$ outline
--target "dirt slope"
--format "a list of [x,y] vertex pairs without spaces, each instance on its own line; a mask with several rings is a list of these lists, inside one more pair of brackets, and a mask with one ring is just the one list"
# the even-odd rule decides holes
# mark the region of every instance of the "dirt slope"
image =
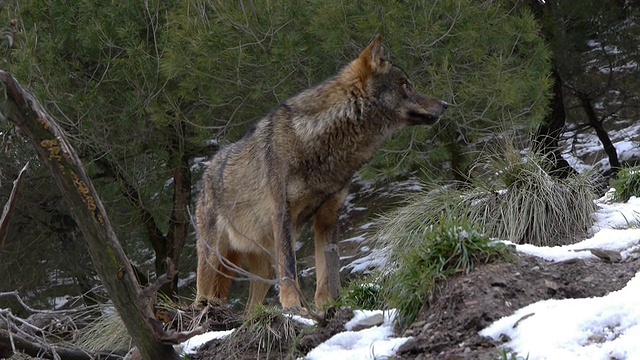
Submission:
[[510,315],[516,310],[532,303],[547,299],[599,297],[613,291],[621,289],[640,270],[640,261],[636,258],[620,263],[609,263],[602,260],[573,260],[557,263],[553,263],[537,258],[521,255],[517,255],[513,263],[498,263],[481,266],[469,275],[456,277],[448,282],[433,305],[423,311],[417,320],[403,335],[415,336],[413,340],[402,346],[396,357],[400,359],[497,359],[496,343],[489,339],[481,338],[477,332],[504,316]]

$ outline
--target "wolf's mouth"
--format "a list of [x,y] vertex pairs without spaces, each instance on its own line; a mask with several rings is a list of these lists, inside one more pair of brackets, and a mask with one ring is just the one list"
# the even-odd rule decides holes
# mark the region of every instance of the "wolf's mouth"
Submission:
[[409,110],[406,114],[406,118],[407,122],[411,125],[432,125],[436,123],[440,118],[440,116],[436,116],[432,114],[424,113],[413,110]]

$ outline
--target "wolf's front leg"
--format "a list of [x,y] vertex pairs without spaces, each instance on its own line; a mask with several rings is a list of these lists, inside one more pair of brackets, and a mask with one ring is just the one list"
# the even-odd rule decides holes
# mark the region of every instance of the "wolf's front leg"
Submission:
[[284,208],[276,217],[273,224],[276,267],[276,272],[279,289],[279,297],[281,305],[286,309],[297,308],[301,308],[300,293],[296,268],[296,261],[294,247],[294,241],[292,233],[292,223],[290,215]]
[[[324,202],[316,213],[314,217],[315,257],[317,286],[316,284],[315,302],[317,307],[321,307],[328,303],[332,303],[339,294],[341,289],[339,271],[339,255],[337,251],[338,233],[338,223],[339,215],[348,194],[347,187],[334,194]],[[331,245],[332,249],[326,248]],[[333,258],[326,258],[330,256]]]

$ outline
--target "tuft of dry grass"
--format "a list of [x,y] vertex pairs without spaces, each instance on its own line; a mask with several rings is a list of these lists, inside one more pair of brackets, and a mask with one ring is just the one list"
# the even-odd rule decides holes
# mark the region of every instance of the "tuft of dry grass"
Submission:
[[282,310],[274,307],[259,306],[249,312],[242,325],[231,334],[220,341],[219,345],[209,350],[208,355],[213,357],[224,356],[231,359],[256,359],[297,358],[296,354],[299,336],[306,326],[282,313]]
[[105,306],[101,311],[100,315],[83,328],[75,343],[81,349],[89,351],[112,350],[128,350],[133,346],[132,341],[120,317],[113,308]]
[[[79,320],[84,323],[89,318],[91,319],[85,327],[83,327],[74,343],[78,348],[89,351],[118,350],[127,350],[134,346],[123,322],[115,309],[109,304],[99,305],[98,316],[81,313],[77,315]],[[183,309],[189,307],[183,304],[179,304],[174,302],[165,295],[159,294],[157,298],[156,311],[156,315],[158,319],[165,322],[166,326],[177,331],[191,331],[205,321],[206,314],[201,313],[197,314],[187,314]]]
[[547,174],[550,164],[540,155],[533,153],[522,153],[512,144],[506,141],[498,150],[492,150],[481,159],[486,168],[488,176],[471,184],[460,186],[450,185],[442,187],[435,185],[428,186],[425,191],[410,198],[405,205],[381,219],[377,239],[384,246],[412,247],[403,240],[408,235],[422,231],[425,225],[431,224],[428,219],[436,217],[440,214],[447,213],[475,224],[491,237],[507,240],[521,244],[525,243],[540,246],[555,246],[573,243],[593,225],[592,213],[597,209],[594,201],[596,197],[591,179],[588,174],[575,175],[565,179],[556,179]]

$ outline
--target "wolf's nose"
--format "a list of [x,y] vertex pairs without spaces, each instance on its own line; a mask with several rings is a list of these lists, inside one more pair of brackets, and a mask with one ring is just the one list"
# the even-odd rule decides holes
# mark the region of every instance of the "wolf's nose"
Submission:
[[448,103],[444,101],[440,101],[441,106],[445,109],[447,109],[449,105]]

